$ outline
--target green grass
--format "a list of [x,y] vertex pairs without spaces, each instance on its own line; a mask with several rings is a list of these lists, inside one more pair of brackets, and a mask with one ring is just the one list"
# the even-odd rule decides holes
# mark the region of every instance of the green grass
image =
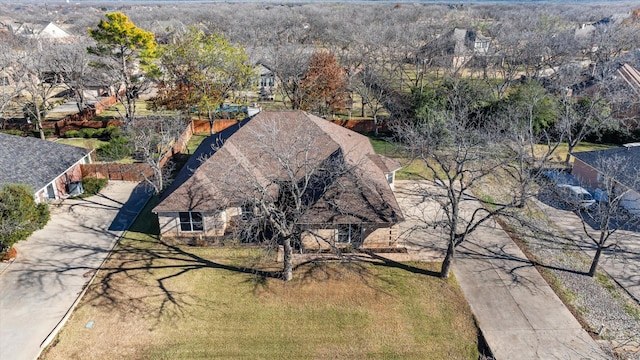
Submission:
[[[100,114],[95,116],[93,120],[98,121],[115,119],[116,120],[122,119],[125,113],[123,104],[117,103],[104,111]],[[147,104],[145,100],[138,99],[136,102],[136,117],[142,117],[146,116],[159,115],[172,116],[176,114],[175,112],[171,111],[165,111],[157,112],[147,109]]]
[[205,139],[211,134],[207,133],[198,133],[193,135],[187,144],[187,148],[186,150],[187,154],[193,154],[194,152],[202,142]]
[[413,160],[408,159],[406,152],[396,143],[388,141],[382,138],[378,138],[370,137],[369,139],[375,152],[388,157],[396,158],[402,163],[402,168],[396,172],[396,180],[416,180],[433,179],[433,173],[425,164],[422,160],[417,159]]
[[382,155],[389,157],[402,157],[403,153],[401,147],[396,143],[388,141],[382,138],[378,138],[370,137],[369,139],[372,146],[375,152]]
[[56,141],[59,143],[81,147],[88,149],[96,149],[102,145],[106,144],[109,142],[98,139],[92,138],[61,138]]
[[417,159],[409,162],[407,161],[401,161],[403,167],[396,172],[396,180],[433,180],[433,173],[425,164],[423,160]]
[[[254,271],[274,271],[282,267],[260,248],[228,247],[214,248],[174,247],[157,241],[157,222],[149,210],[156,204],[154,199],[125,236],[52,346],[43,355],[43,359],[96,358],[192,359],[230,358],[291,359],[319,358],[344,359],[380,358],[415,359],[478,359],[477,331],[472,314],[456,282],[422,274],[419,269],[437,271],[440,265],[433,263],[406,263],[412,271],[382,264],[352,262],[307,264],[296,268],[292,282],[257,275]],[[90,329],[84,327],[90,320],[95,325]]]

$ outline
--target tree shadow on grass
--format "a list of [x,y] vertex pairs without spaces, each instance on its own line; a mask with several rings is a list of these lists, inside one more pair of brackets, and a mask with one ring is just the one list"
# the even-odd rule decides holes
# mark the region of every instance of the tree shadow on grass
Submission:
[[[227,264],[210,260],[200,256],[185,247],[178,246],[159,240],[144,240],[125,238],[101,269],[102,275],[94,286],[95,291],[88,301],[96,300],[100,305],[112,310],[121,309],[123,304],[146,313],[151,313],[158,318],[168,316],[179,316],[184,315],[185,307],[196,305],[205,306],[209,299],[195,298],[193,294],[172,289],[170,281],[184,276],[191,272],[209,269],[226,271],[251,275],[256,284],[265,282],[267,278],[281,279],[282,275],[280,271],[266,271],[252,267]],[[124,284],[140,288],[145,295],[136,298],[127,293],[127,289],[132,289]],[[155,298],[156,307],[149,307],[148,297]]]
[[422,269],[389,259],[379,255],[371,251],[363,251],[367,254],[373,259],[377,261],[373,263],[377,266],[381,266],[397,268],[406,271],[416,274],[429,276],[434,277],[440,277],[440,273],[438,272],[426,269]]

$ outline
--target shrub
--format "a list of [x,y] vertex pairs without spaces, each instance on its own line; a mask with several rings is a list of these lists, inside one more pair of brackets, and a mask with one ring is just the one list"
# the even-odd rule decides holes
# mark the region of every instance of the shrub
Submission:
[[23,131],[22,130],[14,129],[2,129],[4,130],[0,130],[0,132],[11,135],[22,136],[24,136],[25,135]]
[[28,186],[21,184],[6,184],[0,190],[0,247],[10,247],[17,242],[25,239],[35,231],[41,228],[48,222],[50,215],[48,205],[44,203],[37,204],[34,199],[34,191]]
[[80,132],[81,131],[75,130],[70,130],[65,132],[64,137],[69,138],[76,138],[81,137]]
[[[46,138],[52,135],[53,134],[53,130],[51,129],[43,129],[43,132]],[[30,136],[38,138],[40,137],[40,133],[39,130],[32,130],[31,129]]]
[[80,135],[84,138],[92,138],[97,137],[96,134],[97,134],[97,130],[99,130],[100,129],[86,128],[82,128],[84,129],[80,130]]
[[83,128],[79,130],[72,130],[66,131],[64,136],[68,138],[77,138],[81,137],[86,138],[93,138],[110,139],[120,137],[121,133],[119,128],[115,126],[109,126],[105,128]]
[[105,128],[104,129],[103,137],[114,138],[121,137],[122,135],[121,129],[119,127],[115,126],[109,126]]
[[110,139],[109,143],[101,146],[97,150],[97,156],[99,160],[104,161],[114,161],[119,160],[132,155],[133,150],[127,139],[121,136]]
[[103,187],[108,183],[108,179],[96,178],[84,178],[82,181],[83,188],[85,194],[92,195],[98,194]]

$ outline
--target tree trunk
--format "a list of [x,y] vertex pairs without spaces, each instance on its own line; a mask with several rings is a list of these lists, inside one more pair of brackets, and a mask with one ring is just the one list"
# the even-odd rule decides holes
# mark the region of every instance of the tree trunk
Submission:
[[445,258],[442,264],[440,275],[441,278],[446,279],[450,276],[449,275],[451,268],[455,252],[455,249],[453,241],[454,240],[450,240]]
[[207,108],[207,116],[209,121],[210,129],[210,133],[211,135],[215,134],[215,127],[214,129],[215,123],[215,116],[210,108]]
[[36,125],[39,132],[40,137],[42,140],[46,140],[45,134],[43,128],[42,114],[40,108],[37,103],[33,103],[36,105]]
[[374,113],[373,119],[374,127],[374,137],[378,137],[378,125],[377,114]]
[[290,281],[292,278],[292,273],[293,269],[292,262],[292,249],[290,237],[286,237],[283,242],[284,248],[284,258],[283,273],[283,277],[284,281]]
[[571,156],[571,151],[570,149],[567,153],[565,160],[565,164],[569,165],[570,164]]
[[592,261],[588,274],[588,276],[593,277],[595,276],[596,271],[599,261],[602,251],[602,247],[598,246],[596,253]]

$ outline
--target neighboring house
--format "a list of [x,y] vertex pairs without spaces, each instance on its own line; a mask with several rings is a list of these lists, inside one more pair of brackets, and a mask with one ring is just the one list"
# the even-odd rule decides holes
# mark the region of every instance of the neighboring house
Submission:
[[[395,171],[401,167],[398,162],[375,153],[367,137],[315,116],[301,111],[263,111],[237,125],[210,137],[202,144],[153,210],[158,216],[162,238],[213,238],[229,234],[238,218],[251,211],[244,203],[258,193],[256,189],[278,189],[279,183],[286,181],[282,164],[277,157],[280,152],[289,152],[304,155],[309,168],[322,169],[327,174],[337,174],[331,165],[334,160],[353,167],[352,171],[339,174],[326,185],[326,176],[313,180],[325,185],[313,188],[303,215],[298,222],[303,250],[327,249],[331,245],[350,245],[362,248],[395,248],[398,235],[398,223],[404,218],[392,191]],[[277,142],[269,148],[259,145],[273,140],[268,136],[277,137]],[[303,134],[313,140],[307,144],[297,141]]]
[[[575,160],[573,166],[572,174],[585,183],[593,188],[601,188],[606,180],[606,176],[610,176],[615,183],[617,190],[624,193],[622,199],[621,203],[626,209],[635,214],[640,215],[640,143],[626,144],[624,147],[602,150],[574,153]],[[603,174],[602,164],[608,164],[613,164],[616,168],[614,174]]]
[[491,38],[484,36],[477,31],[466,29],[456,28],[440,36],[434,41],[424,47],[422,52],[424,57],[436,59],[443,65],[458,69],[464,66],[469,66],[472,59],[485,57],[490,54]]
[[50,22],[37,34],[37,38],[46,39],[65,39],[73,36],[55,24]]
[[257,76],[258,80],[257,87],[261,100],[272,100],[274,94],[276,90],[276,78],[274,72],[266,65],[262,63],[257,63],[254,68],[254,71]]
[[616,78],[620,78],[624,80],[624,81],[633,92],[640,95],[640,72],[629,64],[625,63],[620,66],[616,72],[614,76]]
[[[620,120],[620,125],[629,130],[640,129],[640,101],[640,82],[640,71],[628,63],[623,63],[602,81],[591,81],[585,84],[580,84],[574,87],[573,94],[578,97],[583,96],[595,96],[597,95],[615,99],[626,99],[622,101],[613,101],[611,105],[614,117]],[[635,97],[635,101],[626,100],[630,97]]]
[[62,198],[81,191],[81,183],[82,177],[80,165],[91,163],[90,151],[83,148],[62,144],[31,137],[24,137],[0,133],[0,167],[2,171],[0,175],[0,184],[15,183],[25,184],[33,187],[35,200],[39,202]]
[[41,24],[25,23],[21,23],[13,30],[15,35],[22,36],[30,38],[55,41],[65,41],[74,40],[73,36],[59,26],[51,22],[50,22],[45,25]]

